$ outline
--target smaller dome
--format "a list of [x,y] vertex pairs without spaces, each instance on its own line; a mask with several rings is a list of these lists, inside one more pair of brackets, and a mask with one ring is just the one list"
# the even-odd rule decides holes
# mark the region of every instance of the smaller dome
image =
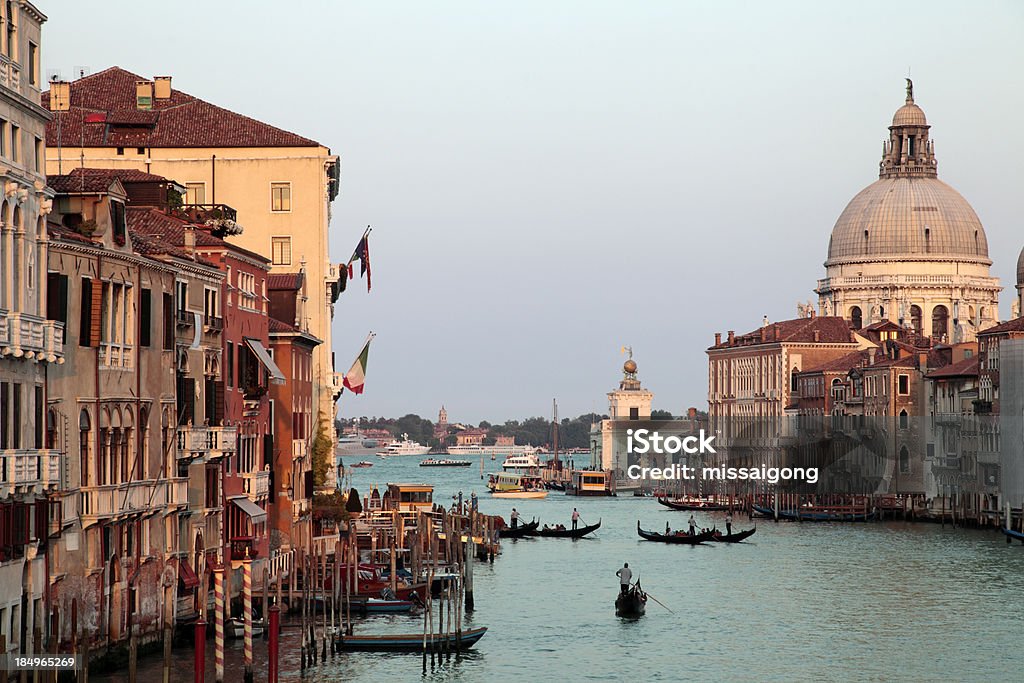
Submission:
[[911,101],[899,108],[894,115],[892,122],[892,126],[926,126],[927,122],[923,110],[917,105]]
[[1017,262],[1017,287],[1020,288],[1024,287],[1024,249],[1022,249]]

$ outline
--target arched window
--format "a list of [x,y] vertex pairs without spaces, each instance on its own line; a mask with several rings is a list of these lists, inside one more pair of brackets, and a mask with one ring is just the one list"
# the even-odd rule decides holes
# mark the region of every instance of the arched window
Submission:
[[798,367],[794,367],[791,372],[790,389],[792,392],[796,392],[798,389],[798,379],[797,375],[799,374],[800,370]]
[[80,486],[84,487],[90,485],[91,447],[91,423],[88,411],[83,409],[80,413],[79,420],[80,442]]
[[917,305],[912,305],[910,309],[911,323],[911,328],[918,334],[922,334],[922,309]]
[[899,459],[899,463],[900,473],[906,474],[910,472],[910,467],[909,452],[906,446],[900,448]]
[[863,327],[863,316],[861,308],[858,306],[854,306],[850,308],[849,318],[851,327],[858,330]]
[[907,411],[905,409],[900,411],[899,418],[899,429],[907,429],[908,427],[909,419]]
[[932,311],[932,330],[931,334],[933,338],[941,341],[946,339],[948,335],[948,329],[949,313],[947,308],[943,305],[936,305]]

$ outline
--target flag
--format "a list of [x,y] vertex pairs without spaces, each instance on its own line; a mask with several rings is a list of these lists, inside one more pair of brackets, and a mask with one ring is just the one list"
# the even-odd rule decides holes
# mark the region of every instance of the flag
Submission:
[[343,379],[343,386],[356,394],[361,394],[363,390],[368,357],[369,344],[375,335],[372,332],[367,339],[360,353]]
[[367,291],[369,292],[371,288],[371,276],[369,258],[368,236],[370,231],[369,225],[361,238],[347,264],[349,276],[350,280],[354,278],[354,269],[352,265],[356,260],[360,260],[360,276],[366,276],[367,282]]

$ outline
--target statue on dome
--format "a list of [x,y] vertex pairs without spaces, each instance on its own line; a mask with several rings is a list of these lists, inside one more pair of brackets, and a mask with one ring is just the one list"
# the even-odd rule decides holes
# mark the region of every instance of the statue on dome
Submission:
[[913,93],[913,82],[909,77],[905,79],[907,84],[906,89],[906,101],[911,104],[914,100]]

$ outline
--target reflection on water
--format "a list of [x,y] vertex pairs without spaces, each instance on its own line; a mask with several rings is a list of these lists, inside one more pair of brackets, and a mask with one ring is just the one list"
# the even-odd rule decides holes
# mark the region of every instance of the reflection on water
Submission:
[[[684,526],[688,513],[669,511],[650,498],[580,499],[554,493],[544,500],[502,501],[489,499],[477,469],[421,470],[417,458],[394,458],[356,472],[353,483],[362,492],[388,481],[428,481],[437,487],[436,501],[450,500],[452,493],[477,491],[482,511],[506,516],[514,504],[525,517],[568,524],[573,505],[579,508],[584,521],[604,520],[595,538],[582,540],[530,539],[503,542],[503,554],[491,565],[476,565],[476,611],[465,623],[491,629],[473,651],[429,668],[424,680],[464,681],[548,679],[585,680],[677,680],[686,678],[784,680],[833,679],[1019,679],[1018,664],[1005,653],[1016,649],[1024,618],[1016,605],[1024,585],[1024,547],[1007,547],[1000,534],[901,523],[840,525],[757,522],[758,530],[749,543],[688,547],[643,542],[635,534],[636,520],[653,529]],[[421,657],[368,652],[337,655],[299,677],[299,629],[287,623],[282,636],[282,681],[407,680],[421,675]],[[628,560],[648,592],[673,611],[649,601],[646,616],[633,622],[613,616],[618,585],[615,570]],[[415,617],[397,615],[368,618],[360,624],[361,632],[420,632],[423,622]],[[227,651],[227,681],[241,680],[241,641],[235,641]],[[173,681],[192,681],[190,649],[176,652]],[[159,657],[143,660],[140,680],[159,681]],[[265,680],[265,644],[256,640],[257,681]],[[697,514],[700,525],[711,526],[716,517]],[[212,681],[212,640],[208,646],[208,681]],[[94,677],[106,681],[127,681],[125,676]],[[737,528],[748,528],[746,519],[736,519]]]

